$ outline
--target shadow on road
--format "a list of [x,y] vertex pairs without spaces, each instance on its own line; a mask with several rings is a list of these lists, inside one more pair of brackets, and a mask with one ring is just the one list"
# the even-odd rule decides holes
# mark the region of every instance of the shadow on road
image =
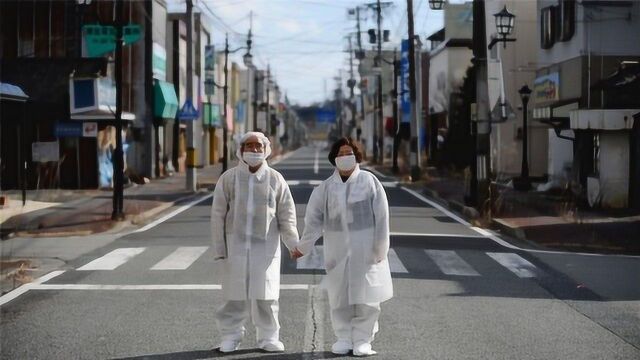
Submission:
[[[311,359],[332,359],[346,357],[341,355],[336,355],[330,352],[296,353],[268,353],[258,349],[245,349],[236,351],[232,353],[222,353],[217,348],[210,350],[196,350],[192,351],[158,354],[112,359],[113,360],[162,360],[166,359],[179,360],[191,360],[217,358],[238,358],[246,360],[269,359],[295,360],[300,359],[308,360]],[[251,356],[245,358],[243,355]],[[248,354],[255,354],[253,357]]]

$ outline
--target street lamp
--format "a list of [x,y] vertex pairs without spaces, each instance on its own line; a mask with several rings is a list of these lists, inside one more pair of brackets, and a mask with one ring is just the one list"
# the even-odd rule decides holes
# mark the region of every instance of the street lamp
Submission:
[[498,42],[502,42],[505,49],[506,47],[506,43],[515,41],[517,39],[507,38],[513,32],[515,17],[516,16],[508,11],[505,4],[503,9],[498,13],[494,14],[497,31],[500,38],[494,38],[489,45],[489,50]]
[[517,190],[526,191],[531,189],[531,184],[529,179],[528,156],[528,142],[527,119],[528,112],[527,107],[532,91],[525,83],[518,91],[520,95],[523,106],[523,125],[522,134],[523,138],[522,149],[522,165],[520,178],[516,181],[514,181],[514,186]]
[[223,89],[223,161],[223,172],[227,170],[228,166],[228,127],[227,123],[228,91],[228,58],[230,53],[234,53],[247,48],[247,53],[243,56],[243,60],[246,66],[251,66],[252,62],[252,55],[249,53],[250,49],[250,40],[247,41],[248,47],[242,47],[232,50],[229,49],[228,34],[226,34],[225,37],[224,64],[223,73],[224,71],[224,85],[220,86],[214,82],[215,86]]

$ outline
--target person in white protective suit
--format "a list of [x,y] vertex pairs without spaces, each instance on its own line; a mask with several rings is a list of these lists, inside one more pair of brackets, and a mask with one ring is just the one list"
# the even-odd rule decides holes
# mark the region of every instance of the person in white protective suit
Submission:
[[304,232],[298,250],[305,255],[310,253],[316,241],[323,235],[324,262],[327,273],[322,285],[328,290],[331,320],[337,340],[332,347],[332,353],[347,354],[351,349],[356,356],[374,355],[371,344],[378,329],[378,320],[380,312],[380,303],[393,297],[393,289],[389,264],[387,256],[390,246],[388,204],[383,186],[371,173],[360,170],[358,163],[362,160],[361,152],[350,138],[342,138],[334,143],[329,154],[329,160],[337,169],[333,175],[313,190],[306,209]]
[[222,174],[215,186],[211,217],[211,228],[214,256],[219,263],[222,280],[223,303],[215,315],[221,336],[220,352],[232,352],[237,350],[245,331],[244,324],[250,317],[256,328],[258,347],[266,351],[275,352],[284,351],[284,345],[279,338],[278,302],[280,286],[281,240],[290,251],[292,257],[301,256],[295,249],[299,241],[296,223],[295,205],[289,187],[281,174],[268,166],[266,159],[271,153],[270,141],[261,132],[247,132],[240,140],[240,146],[237,152],[239,162],[237,166]]

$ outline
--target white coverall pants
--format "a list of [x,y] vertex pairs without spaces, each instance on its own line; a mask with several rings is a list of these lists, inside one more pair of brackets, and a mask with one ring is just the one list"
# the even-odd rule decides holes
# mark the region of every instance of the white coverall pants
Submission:
[[[365,343],[371,343],[375,335],[378,331],[378,320],[380,313],[380,303],[349,304],[348,287],[348,277],[345,271],[340,288],[337,304],[330,301],[330,313],[333,329],[336,336],[339,340],[350,342],[354,345]],[[330,299],[335,297],[329,296]]]
[[256,328],[256,335],[258,344],[278,342],[280,325],[278,320],[279,304],[278,300],[245,300],[243,301],[225,301],[216,314],[217,322],[223,341],[228,340],[242,340],[245,332],[244,324],[250,317],[253,324]]
[[[244,325],[250,317],[253,324],[256,328],[256,337],[259,346],[266,343],[271,343],[279,341],[279,332],[280,326],[278,318],[279,308],[279,304],[278,300],[262,300],[248,299],[238,301],[234,300],[228,301],[224,301],[223,304],[216,313],[218,327],[221,333],[222,340],[240,340],[244,337],[245,331]],[[247,274],[246,283],[249,284],[249,266],[250,250],[248,249],[245,257],[246,261]]]

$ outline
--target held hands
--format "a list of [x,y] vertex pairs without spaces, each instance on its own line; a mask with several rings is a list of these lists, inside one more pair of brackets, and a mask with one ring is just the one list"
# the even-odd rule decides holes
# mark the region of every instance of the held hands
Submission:
[[290,251],[290,255],[292,259],[296,260],[304,255],[296,247],[294,250]]

